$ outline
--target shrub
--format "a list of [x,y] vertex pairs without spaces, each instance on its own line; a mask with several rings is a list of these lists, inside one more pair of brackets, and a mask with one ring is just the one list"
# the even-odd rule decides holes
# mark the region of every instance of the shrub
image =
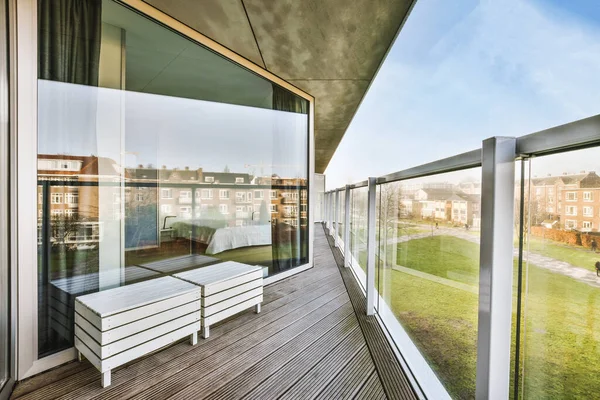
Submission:
[[[567,231],[555,229],[549,229],[539,226],[531,227],[531,234],[534,236],[546,238],[555,241],[565,243],[571,245],[582,245],[583,240],[587,240],[586,241],[588,247],[589,245],[588,239],[590,241],[589,235],[581,235],[579,232],[573,231]],[[586,236],[586,239],[582,239],[582,236]]]

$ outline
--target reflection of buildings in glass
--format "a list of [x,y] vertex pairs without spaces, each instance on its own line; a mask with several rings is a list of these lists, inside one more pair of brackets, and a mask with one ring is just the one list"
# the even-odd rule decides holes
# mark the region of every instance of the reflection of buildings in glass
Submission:
[[548,228],[559,228],[579,230],[584,232],[593,231],[598,231],[600,227],[600,177],[593,171],[587,172],[583,171],[578,174],[565,174],[558,176],[550,176],[539,178],[535,177],[531,179],[532,213],[532,225],[542,225]]
[[[99,203],[100,199],[99,182],[110,182],[119,177],[119,166],[111,159],[102,157],[90,156],[47,155],[39,154],[38,159],[38,225],[40,230],[45,216],[51,224],[51,239],[53,243],[62,243],[70,246],[83,247],[97,243],[101,240],[102,232],[102,220],[109,218],[119,218],[121,206],[120,189],[118,184],[111,188],[108,184],[103,194],[112,199],[110,215],[100,217]],[[49,211],[48,217],[44,215],[45,205]]]
[[[200,219],[218,221],[220,227],[237,227],[270,223],[274,225],[281,223],[297,227],[306,227],[308,223],[307,180],[298,178],[264,177],[255,177],[247,173],[223,172],[209,172],[199,169],[157,168],[140,165],[136,168],[125,168],[122,175],[120,166],[111,159],[93,156],[40,155],[38,161],[38,210],[40,234],[44,210],[47,205],[53,225],[52,237],[54,242],[61,240],[70,245],[80,246],[101,241],[102,221],[107,218],[120,219],[123,212],[126,223],[126,248],[137,248],[156,244],[158,232],[172,231],[173,224],[183,220]],[[99,183],[105,188],[104,199],[111,199],[111,216],[100,215],[99,207],[100,201]],[[122,180],[124,183],[124,205],[121,199]],[[128,236],[136,236],[136,243],[129,243]],[[44,200],[44,186],[47,190]]]

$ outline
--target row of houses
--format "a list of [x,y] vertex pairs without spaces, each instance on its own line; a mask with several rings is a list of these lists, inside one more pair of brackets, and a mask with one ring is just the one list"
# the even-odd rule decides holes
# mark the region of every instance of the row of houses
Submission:
[[549,228],[557,228],[587,232],[596,232],[600,230],[600,177],[593,171],[582,171],[578,174],[564,174],[556,176],[549,175],[541,178],[536,177],[532,178],[530,194],[533,207],[531,218],[533,225],[543,225]]
[[[543,225],[549,228],[595,232],[600,231],[600,177],[593,171],[582,171],[577,174],[566,174],[531,178],[530,187],[526,189],[528,204],[531,214],[531,223],[535,226]],[[399,211],[402,218],[417,218],[444,221],[478,227],[480,223],[481,184],[477,182],[464,182],[459,184],[441,183],[420,184],[401,188]],[[516,186],[520,187],[520,182],[516,182]]]
[[474,227],[479,227],[481,222],[480,203],[480,187],[473,184],[466,186],[447,184],[448,186],[442,188],[438,187],[432,187],[428,185],[417,189],[413,193],[405,191],[403,186],[400,198],[399,213],[402,218],[417,218],[463,225],[468,225]]

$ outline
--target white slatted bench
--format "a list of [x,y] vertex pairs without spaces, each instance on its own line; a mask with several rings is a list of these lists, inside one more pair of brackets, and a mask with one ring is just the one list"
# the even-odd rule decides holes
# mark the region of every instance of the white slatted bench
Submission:
[[263,296],[263,273],[261,267],[248,265],[231,261],[221,263],[172,275],[176,277],[200,286],[202,290],[202,321],[202,338],[209,338],[209,328],[213,324],[254,306],[255,312],[259,314]]
[[111,370],[117,367],[189,335],[192,346],[197,343],[197,333],[200,329],[201,290],[198,286],[172,277],[164,277],[77,297],[75,301],[75,346],[81,359],[82,353],[102,374],[102,387],[108,387],[111,381]]

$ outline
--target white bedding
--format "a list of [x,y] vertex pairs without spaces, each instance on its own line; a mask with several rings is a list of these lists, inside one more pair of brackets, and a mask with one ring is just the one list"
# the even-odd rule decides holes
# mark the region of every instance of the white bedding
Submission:
[[240,227],[219,228],[213,235],[209,243],[206,253],[210,255],[237,248],[249,246],[272,245],[271,228],[269,223],[264,225],[259,225]]

